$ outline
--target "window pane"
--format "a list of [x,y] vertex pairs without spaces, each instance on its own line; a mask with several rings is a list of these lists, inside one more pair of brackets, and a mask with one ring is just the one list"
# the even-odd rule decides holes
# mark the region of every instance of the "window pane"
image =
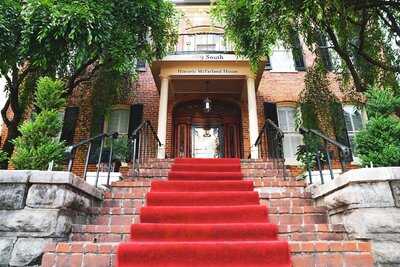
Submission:
[[363,126],[361,112],[359,110],[355,110],[352,117],[353,119],[354,129],[355,131],[359,131],[362,130]]
[[108,131],[110,133],[117,132],[121,134],[126,134],[128,133],[129,125],[129,110],[121,109],[117,110],[115,110],[111,111],[109,124]]

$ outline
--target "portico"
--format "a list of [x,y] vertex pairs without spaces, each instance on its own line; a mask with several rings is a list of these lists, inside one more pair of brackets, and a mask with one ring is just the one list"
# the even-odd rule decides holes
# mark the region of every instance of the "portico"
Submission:
[[[258,159],[258,149],[254,145],[259,133],[259,123],[256,94],[263,68],[257,73],[252,73],[249,61],[240,59],[231,54],[196,54],[194,55],[177,55],[169,56],[152,64],[152,72],[160,95],[157,133],[160,140],[163,145],[158,148],[158,158],[173,157],[201,157],[194,152],[202,148],[208,157],[238,157]],[[207,142],[219,148],[219,153],[207,152]],[[210,100],[211,110],[207,112],[201,109],[205,99]],[[204,136],[199,139],[195,139],[195,130],[204,131]],[[174,112],[175,107],[179,104],[180,112]],[[180,128],[180,125],[184,125],[189,129]],[[210,135],[209,131],[214,132],[214,136]],[[168,144],[171,148],[167,154]],[[214,137],[215,142],[209,140]],[[199,145],[199,141],[204,143]]]

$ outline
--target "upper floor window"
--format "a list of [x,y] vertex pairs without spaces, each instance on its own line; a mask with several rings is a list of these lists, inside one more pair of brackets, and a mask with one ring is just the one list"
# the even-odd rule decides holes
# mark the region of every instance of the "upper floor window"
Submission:
[[346,127],[348,135],[351,148],[354,156],[356,157],[357,155],[357,150],[355,140],[355,136],[356,136],[358,132],[362,130],[364,126],[363,111],[355,106],[353,105],[344,105],[343,108],[344,115]]
[[118,132],[120,134],[128,134],[129,130],[129,122],[130,112],[129,108],[116,108],[111,111],[107,125],[107,132],[110,133]]
[[318,47],[321,59],[326,69],[330,71],[333,70],[333,64],[331,52],[330,50],[331,48],[325,35],[321,34],[319,34],[318,43]]
[[225,37],[223,33],[211,33],[205,32],[203,33],[187,33],[179,35],[178,43],[176,49],[176,53],[185,53],[204,52],[208,52],[227,53],[234,52],[231,44],[225,40]]

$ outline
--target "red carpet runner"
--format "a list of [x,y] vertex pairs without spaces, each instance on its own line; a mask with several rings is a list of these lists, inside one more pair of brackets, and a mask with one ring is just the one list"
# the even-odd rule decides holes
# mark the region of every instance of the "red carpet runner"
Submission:
[[177,159],[171,169],[168,181],[156,181],[152,183],[151,192],[147,194],[147,206],[141,209],[141,223],[132,225],[131,230],[131,241],[127,243],[120,243],[118,250],[118,267],[225,267],[250,267],[257,266],[280,267],[290,267],[291,263],[289,254],[288,243],[277,239],[278,230],[276,225],[268,223],[268,212],[267,207],[259,205],[258,192],[254,192],[252,182],[243,180],[239,159]]

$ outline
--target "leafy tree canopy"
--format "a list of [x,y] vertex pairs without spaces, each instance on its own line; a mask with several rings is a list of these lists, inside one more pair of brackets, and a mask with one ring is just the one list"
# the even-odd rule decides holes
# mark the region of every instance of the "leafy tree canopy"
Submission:
[[[12,144],[11,140],[18,136],[17,128],[21,121],[26,107],[25,91],[32,96],[36,87],[32,86],[25,90],[23,85],[32,85],[37,78],[44,75],[58,78],[64,81],[66,89],[66,94],[70,94],[80,83],[90,80],[103,65],[120,73],[132,73],[135,68],[135,60],[140,59],[150,61],[156,58],[161,58],[170,50],[177,40],[177,13],[172,3],[167,0],[73,0],[1,0],[0,5],[0,78],[4,77],[7,81],[6,89],[8,93],[8,99],[2,110],[2,117],[9,130],[9,133],[4,150],[11,156]],[[7,110],[13,111],[13,117],[7,117]]]
[[400,45],[400,2],[393,0],[365,0],[361,1],[351,0],[274,0],[270,1],[250,0],[218,0],[213,10],[213,14],[221,24],[225,25],[225,29],[229,39],[233,41],[239,54],[249,58],[255,66],[261,58],[270,53],[272,48],[279,40],[289,45],[293,44],[293,37],[298,33],[303,37],[306,44],[311,51],[318,52],[316,44],[321,44],[321,38],[326,39],[329,47],[336,52],[340,59],[338,70],[342,75],[344,81],[349,82],[351,77],[355,87],[359,91],[365,91],[370,84],[397,86],[396,75],[400,74],[400,52],[394,48]]

